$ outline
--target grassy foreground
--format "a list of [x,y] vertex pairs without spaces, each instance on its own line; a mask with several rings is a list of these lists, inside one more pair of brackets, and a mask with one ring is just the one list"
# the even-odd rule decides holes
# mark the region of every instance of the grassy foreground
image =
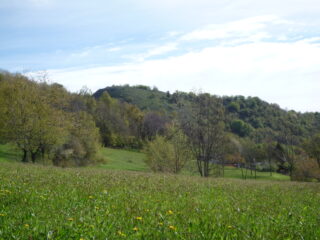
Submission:
[[27,164],[0,162],[0,239],[76,239],[80,240],[95,239],[308,239],[313,240],[320,239],[320,185],[316,183],[305,183],[239,180],[235,179],[202,179],[198,177],[165,175],[152,174],[140,172],[114,171],[93,168],[73,169],[64,169]]

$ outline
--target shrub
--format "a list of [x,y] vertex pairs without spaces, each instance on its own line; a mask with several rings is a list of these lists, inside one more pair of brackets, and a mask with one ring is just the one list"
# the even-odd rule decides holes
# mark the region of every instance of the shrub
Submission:
[[[145,147],[145,151],[147,156],[146,160],[146,164],[149,166],[152,171],[159,172],[166,172],[179,173],[185,165],[192,157],[192,155],[186,143],[186,137],[181,130],[176,130],[174,134],[170,136],[170,140],[169,140],[162,136],[157,135],[155,139],[147,143]],[[175,128],[171,126],[168,130],[169,134],[173,132]]]
[[301,181],[320,181],[320,170],[319,168],[316,160],[308,157],[306,156],[302,156],[296,160],[295,167],[294,172],[293,170],[292,180]]

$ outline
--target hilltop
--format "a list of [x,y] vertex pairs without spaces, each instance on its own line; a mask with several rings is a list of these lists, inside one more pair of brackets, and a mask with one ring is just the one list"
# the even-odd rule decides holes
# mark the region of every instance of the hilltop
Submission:
[[[257,97],[231,96],[222,96],[221,98],[227,116],[226,121],[226,126],[227,130],[241,137],[248,137],[257,142],[262,142],[268,138],[282,142],[282,136],[284,131],[288,131],[296,137],[296,144],[301,143],[303,139],[311,136],[316,132],[320,130],[320,113],[316,112],[302,113],[291,110],[281,109],[279,105],[264,101]],[[100,89],[92,95],[98,99],[105,91],[113,98],[117,99],[122,102],[133,104],[143,111],[147,112],[149,111],[160,112],[170,116],[179,111],[180,106],[190,103],[194,98],[194,93],[189,93],[176,91],[175,93],[164,92],[160,91],[156,88],[151,88],[147,86],[140,85],[136,86],[122,85],[124,86],[113,86]]]

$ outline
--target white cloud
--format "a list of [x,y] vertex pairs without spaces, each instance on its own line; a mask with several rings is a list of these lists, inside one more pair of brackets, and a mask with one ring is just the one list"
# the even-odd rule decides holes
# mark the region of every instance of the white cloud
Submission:
[[197,52],[191,52],[180,56],[157,60],[150,60],[142,62],[111,67],[103,67],[80,70],[62,71],[51,72],[52,78],[73,90],[79,89],[79,82],[86,82],[89,88],[93,90],[114,84],[138,84],[155,85],[164,90],[180,90],[189,91],[195,88],[221,95],[256,95],[268,101],[279,103],[282,107],[293,108],[299,110],[320,110],[315,101],[319,102],[318,91],[320,87],[319,75],[320,63],[318,59],[320,52],[319,46],[306,42],[282,43],[250,43],[231,47],[223,46],[209,47]]
[[[206,26],[205,28],[201,29],[188,33],[181,37],[181,41],[189,41],[210,40],[223,39],[233,37],[248,37],[255,33],[262,30],[266,28],[267,24],[290,24],[290,22],[271,15],[267,15],[265,16],[260,16],[246,19],[238,21],[234,21],[226,24],[217,24]],[[266,34],[263,35],[259,34],[254,36],[259,36],[259,40],[267,36]]]
[[160,45],[144,46],[142,51],[141,49],[140,52],[136,53],[126,54],[122,56],[122,58],[133,62],[143,62],[152,57],[158,56],[156,57],[162,57],[167,54],[177,49],[178,47],[178,42],[168,42],[170,43],[158,44]]
[[101,53],[116,52],[122,50],[122,48],[120,47],[116,47],[100,46],[101,45],[97,46],[86,48],[80,51],[73,53],[70,54],[70,57],[86,57],[90,55],[95,55],[99,53],[100,55]]
[[110,66],[75,69],[62,69],[49,71],[52,80],[59,82],[71,90],[75,91],[80,89],[82,85],[86,85],[94,91],[100,88],[115,84],[143,84],[153,86],[157,86],[162,90],[178,90],[187,91],[200,88],[213,94],[224,95],[234,95],[257,96],[267,101],[277,103],[286,108],[304,111],[320,111],[320,107],[316,104],[320,101],[318,90],[320,86],[320,60],[320,37],[315,35],[306,38],[300,25],[273,15],[265,15],[221,24],[208,25],[187,33],[176,32],[172,34],[167,33],[165,37],[159,40],[157,45],[153,43],[144,44],[138,43],[129,43],[123,48],[121,44],[106,47],[100,46],[84,49],[70,56],[68,62],[81,58],[88,62],[92,59],[103,59],[112,54],[122,60]]

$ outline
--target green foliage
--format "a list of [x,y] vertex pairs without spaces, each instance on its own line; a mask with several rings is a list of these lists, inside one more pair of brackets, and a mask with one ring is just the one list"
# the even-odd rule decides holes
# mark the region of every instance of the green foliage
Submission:
[[320,233],[319,225],[320,185],[315,183],[272,182],[262,181],[248,181],[225,179],[203,179],[198,177],[178,176],[131,172],[97,170],[92,168],[72,169],[67,169],[10,163],[0,163],[0,239],[185,239],[195,240],[218,239],[236,239],[240,240],[261,239],[319,239]]
[[319,169],[320,167],[320,133],[315,135],[309,139],[305,141],[304,146],[305,150],[306,150],[310,157],[314,158],[317,161]]
[[91,116],[84,112],[79,112],[74,114],[72,124],[67,141],[62,145],[57,148],[54,153],[53,163],[58,166],[83,166],[94,163],[97,160],[96,157],[99,147],[99,132]]
[[141,148],[142,144],[141,139],[142,135],[143,113],[136,107],[130,104],[125,103],[121,103],[111,97],[107,92],[103,92],[99,99],[96,101],[97,105],[95,109],[92,114],[94,116],[97,126],[100,130],[102,141],[105,146],[117,147],[136,148]]
[[320,169],[316,160],[308,157],[309,156],[301,156],[295,160],[295,167],[293,171],[292,178],[293,180],[298,181],[320,181]]
[[152,171],[157,172],[167,172],[178,173],[182,170],[186,163],[192,160],[193,155],[188,146],[188,141],[187,137],[183,132],[176,124],[172,124],[167,131],[167,137],[157,135],[154,140],[147,143],[144,150],[147,156],[146,163]]
[[[242,96],[237,96],[233,97],[222,97],[223,104],[225,108],[226,116],[226,126],[230,126],[233,121],[241,120],[244,124],[244,132],[239,133],[248,137],[248,127],[250,134],[250,138],[257,143],[261,143],[271,138],[274,141],[279,141],[285,143],[281,137],[282,131],[287,131],[295,137],[296,144],[302,143],[304,139],[314,134],[314,132],[320,130],[320,118],[318,113],[302,113],[291,111],[285,111],[275,104],[270,104],[256,97],[250,97],[246,98]],[[170,115],[180,111],[180,107],[186,105],[190,105],[195,99],[194,93],[176,92],[172,94],[159,91],[153,91],[149,88],[131,87],[127,85],[123,86],[114,86],[99,90],[93,95],[98,98],[103,92],[107,91],[111,97],[118,99],[122,101],[134,104],[143,111],[151,111],[159,112],[163,111]]]
[[23,162],[33,161],[33,163],[47,160],[45,159],[53,160],[54,164],[59,165],[63,162],[69,161],[78,166],[93,162],[96,154],[99,140],[99,133],[91,116],[82,110],[89,112],[88,109],[92,109],[95,101],[91,96],[83,92],[73,95],[69,93],[62,87],[56,84],[50,85],[44,82],[40,83],[32,81],[21,75],[8,74],[0,84],[0,129],[2,142],[8,142],[13,143],[20,149],[22,153],[21,157]]
[[145,86],[135,86],[131,87],[127,85],[122,86],[114,86],[103,89],[98,90],[94,95],[97,99],[104,93],[102,92],[107,92],[112,97],[128,103],[132,104],[136,106],[140,109],[144,111],[169,111],[173,110],[173,105],[169,103],[165,93],[157,90],[153,90],[149,87]]
[[230,112],[239,112],[240,108],[240,106],[238,102],[230,102],[227,106],[227,110]]
[[152,171],[157,172],[173,172],[173,164],[174,152],[173,145],[164,138],[166,137],[160,136],[156,136],[154,140],[147,143],[145,148],[144,151],[146,153],[147,157],[145,162],[149,166]]
[[40,87],[35,83],[30,81],[19,75],[1,83],[0,90],[0,98],[2,103],[0,107],[1,122],[0,127],[1,134],[5,141],[10,142],[14,142],[23,152],[22,161],[27,162],[30,157],[31,162],[35,162],[37,155],[41,153],[43,154],[55,145],[61,144],[67,134],[64,127],[65,118],[63,112],[53,108],[48,102],[44,93]]
[[230,125],[232,132],[240,136],[240,137],[244,137],[249,136],[253,129],[250,124],[248,124],[241,120],[233,120]]
[[[226,118],[226,126],[231,126],[234,121],[241,120],[243,129],[239,132],[240,136],[249,136],[255,143],[262,143],[270,139],[281,143],[285,143],[281,135],[283,131],[286,131],[294,136],[296,145],[300,144],[307,138],[320,129],[320,118],[318,113],[303,113],[282,110],[278,105],[265,102],[256,97],[250,97],[246,98],[242,96],[237,96],[233,97],[222,97],[223,104],[225,108]],[[172,94],[159,91],[153,91],[147,88],[132,87],[126,86],[114,86],[99,90],[93,95],[98,98],[102,93],[107,91],[111,97],[133,104],[144,111],[151,111],[159,112],[164,111],[168,116],[172,116],[176,114],[182,106],[189,105],[196,100],[197,96],[193,93],[176,92]]]
[[[319,163],[319,137],[314,134],[320,130],[320,113],[301,113],[293,111],[286,111],[274,104],[269,104],[256,97],[219,97],[208,94],[201,94],[178,92],[172,94],[159,91],[156,87],[151,88],[146,86],[114,86],[99,90],[93,96],[90,90],[86,88],[81,89],[78,93],[70,93],[59,84],[47,84],[45,75],[42,82],[35,82],[20,74],[14,74],[0,71],[0,143],[14,143],[20,150],[19,155],[24,162],[38,162],[47,163],[51,161],[56,165],[69,166],[81,166],[93,163],[97,160],[97,153],[99,152],[100,138],[104,146],[118,148],[141,149],[145,142],[152,140],[158,135],[165,136],[167,154],[175,155],[175,159],[186,160],[192,154],[186,154],[181,158],[177,158],[177,152],[183,152],[185,148],[191,149],[196,157],[200,174],[208,175],[210,165],[220,168],[226,163],[242,163],[252,165],[261,170],[266,170],[266,165],[278,165],[278,171],[291,175],[296,168],[304,165],[297,162],[305,152]],[[182,146],[180,150],[175,143],[186,137],[178,131],[168,134],[167,126],[178,120],[183,129],[183,133],[187,135],[188,141],[188,147]],[[242,148],[229,151],[229,137],[237,138]],[[245,146],[246,141],[251,144]]]

